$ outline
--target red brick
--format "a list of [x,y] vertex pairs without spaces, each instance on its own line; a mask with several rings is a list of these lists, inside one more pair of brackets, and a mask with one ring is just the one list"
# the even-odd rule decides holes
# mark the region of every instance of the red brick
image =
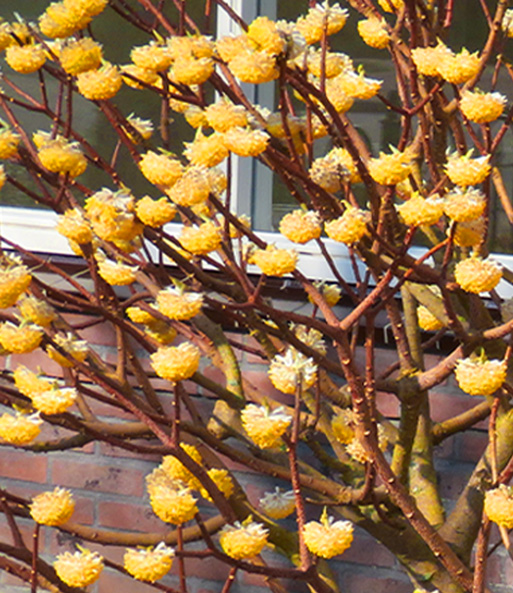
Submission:
[[[190,577],[207,579],[210,581],[225,581],[228,575],[230,567],[219,560],[212,557],[206,557],[204,558],[186,558],[184,563],[185,565],[185,574]],[[172,571],[176,575],[178,568],[178,564],[175,560]]]
[[475,405],[476,400],[467,396],[461,395],[457,393],[453,393],[441,391],[432,391],[430,394],[430,403],[433,421],[438,422],[447,419],[466,411]]
[[[129,458],[152,462],[152,464],[160,464],[162,457],[160,454],[148,454],[131,451],[110,445],[109,443],[102,442],[100,445],[100,453],[102,456],[118,458]],[[141,441],[141,444],[148,446],[148,441]],[[138,441],[133,440],[131,444],[137,444]],[[159,445],[160,443],[156,440],[155,444]]]
[[0,457],[0,474],[4,480],[8,478],[21,480],[42,483],[46,482],[48,458],[46,454],[35,454],[28,451],[17,451],[3,447]]
[[128,575],[122,574],[111,569],[104,569],[104,570],[98,582],[98,593],[111,593],[114,591],[121,591],[124,593],[155,593],[156,589],[149,585],[140,581],[137,581]]
[[63,486],[89,490],[139,496],[143,493],[144,472],[138,470],[93,464],[73,460],[55,459],[52,466],[52,482],[61,484]]
[[148,499],[143,499],[142,504],[137,505],[119,502],[100,502],[98,509],[98,518],[100,526],[121,529],[127,529],[131,531],[150,532],[160,532],[163,534],[167,533],[170,529],[169,525],[161,521],[153,512]]

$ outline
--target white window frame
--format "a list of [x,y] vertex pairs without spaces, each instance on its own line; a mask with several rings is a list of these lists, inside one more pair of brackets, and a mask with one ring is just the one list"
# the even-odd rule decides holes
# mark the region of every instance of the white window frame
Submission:
[[[0,206],[0,235],[28,250],[39,253],[75,256],[65,238],[56,231],[57,214],[43,210],[10,206]],[[270,227],[272,212],[272,173],[256,159],[238,157],[232,154],[232,177],[231,182],[233,210],[238,214],[256,215],[260,223]],[[300,246],[289,241],[279,233],[267,231],[258,232],[259,236],[268,243],[273,243],[280,247],[293,248],[299,251],[299,269],[307,276],[314,280],[335,281],[333,273],[314,242]],[[233,10],[242,16],[246,22],[250,22],[260,14],[264,14],[272,18],[276,17],[277,0],[227,0]],[[325,243],[339,272],[349,284],[355,281],[354,273],[347,249],[344,245],[326,238]],[[246,84],[242,87],[249,99],[262,105],[273,105],[273,85],[252,85]],[[217,16],[217,37],[240,34],[240,28],[223,9],[219,8]],[[497,253],[493,257],[500,263],[513,270],[513,255]],[[513,286],[503,281],[498,286],[500,297],[513,298]],[[181,228],[180,223],[170,223],[166,228],[173,234],[178,234]],[[409,253],[416,258],[423,252],[422,248],[412,248]]]

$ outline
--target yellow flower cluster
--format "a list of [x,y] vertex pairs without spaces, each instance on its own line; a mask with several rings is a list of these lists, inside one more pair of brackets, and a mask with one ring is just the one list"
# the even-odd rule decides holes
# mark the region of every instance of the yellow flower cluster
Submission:
[[14,70],[19,73],[28,74],[35,72],[41,68],[46,61],[46,55],[42,44],[36,43],[25,45],[22,46],[15,44],[8,47],[5,52],[5,59],[8,65]]
[[322,3],[310,8],[306,16],[300,17],[296,23],[295,27],[304,37],[308,45],[318,42],[322,39],[324,31],[326,31],[326,35],[330,36],[340,31],[344,26],[347,20],[348,14],[348,10],[342,9],[338,3],[336,3],[330,6],[327,0]]
[[86,199],[85,210],[94,233],[102,239],[113,242],[121,249],[126,250],[130,242],[137,238],[143,229],[143,225],[135,218],[135,211],[134,198],[125,190],[114,191],[104,188]]
[[281,438],[288,428],[293,418],[281,406],[271,411],[268,407],[249,404],[241,411],[241,420],[245,430],[253,442],[260,448],[275,448],[281,444]]
[[513,493],[511,487],[501,484],[499,487],[486,491],[484,499],[484,510],[489,519],[498,525],[503,527],[509,530],[513,528]]
[[173,186],[183,174],[183,168],[179,160],[163,153],[160,154],[153,151],[149,151],[143,155],[139,163],[139,167],[144,176],[153,184],[169,187]]
[[471,257],[457,262],[454,272],[455,280],[463,290],[476,294],[494,289],[502,278],[502,269],[496,262],[488,258],[484,259],[477,257]]
[[37,132],[38,142],[42,142],[38,147],[38,156],[43,166],[51,172],[62,174],[66,174],[73,178],[83,174],[87,166],[87,161],[84,155],[80,149],[80,145],[76,142],[71,142],[67,139],[59,135],[54,138],[49,134],[42,132]]
[[54,385],[50,389],[44,390],[38,390],[31,393],[30,397],[35,408],[41,412],[48,415],[64,413],[75,401],[78,395],[76,389],[69,387],[60,388]]
[[77,75],[77,86],[79,91],[86,99],[93,100],[108,100],[115,96],[122,86],[122,78],[119,69],[115,66],[106,62],[99,68],[95,70],[89,70],[82,72]]
[[190,207],[203,203],[208,199],[211,189],[211,183],[209,171],[205,166],[189,166],[183,175],[170,189],[166,190],[168,195],[173,202],[181,206]]
[[400,205],[396,206],[396,208],[402,221],[409,226],[419,226],[423,225],[430,226],[436,224],[444,213],[444,203],[437,194],[425,199],[418,193],[414,193],[407,201]]
[[[212,468],[207,471],[208,475],[217,487],[223,494],[227,499],[233,494],[234,488],[234,483],[228,471],[220,468]],[[201,486],[199,488],[200,495],[208,501],[213,502],[212,498],[205,487]]]
[[78,244],[85,244],[91,242],[93,238],[93,233],[90,225],[80,210],[76,208],[64,211],[64,214],[58,217],[57,230],[62,235]]
[[191,319],[200,313],[203,303],[203,294],[192,292],[185,292],[179,289],[171,287],[167,287],[158,293],[156,299],[157,305],[159,310],[170,319],[182,321]]
[[261,270],[263,274],[270,276],[276,276],[280,277],[293,272],[296,267],[298,256],[296,251],[289,249],[283,249],[277,248],[273,245],[269,245],[264,249],[257,249],[250,255],[249,263],[253,263]]
[[507,368],[506,361],[502,360],[488,360],[483,357],[475,358],[470,357],[459,360],[455,367],[455,376],[459,386],[462,390],[471,395],[491,395],[497,391],[502,385],[506,378]]
[[34,497],[30,506],[30,514],[35,521],[40,524],[52,526],[60,525],[68,521],[74,512],[75,504],[71,491],[58,487],[52,491],[44,492]]
[[340,409],[333,417],[331,421],[331,425],[335,438],[341,443],[345,445],[349,444],[355,437],[353,425],[354,423],[354,415],[351,409]]
[[[63,349],[71,358],[79,362],[83,362],[86,358],[89,350],[88,345],[86,341],[77,339],[72,333],[67,333],[65,336],[58,334],[53,337],[53,339],[57,345]],[[72,367],[74,363],[63,355],[51,345],[46,350],[49,357],[62,366],[68,368]]]
[[436,331],[444,327],[444,323],[437,318],[429,309],[424,306],[420,305],[417,310],[417,315],[419,326],[422,330],[427,331]]
[[303,244],[309,241],[320,237],[322,230],[321,220],[318,214],[313,211],[305,211],[298,209],[284,216],[280,222],[279,231],[290,240],[296,243]]
[[[161,466],[162,470],[172,479],[181,481],[191,486],[196,485],[196,480],[192,473],[173,455],[167,455],[163,457]],[[180,446],[182,450],[198,464],[202,464],[202,459],[201,455],[195,446],[185,443],[181,443]]]
[[16,412],[14,416],[6,412],[0,416],[0,438],[12,445],[24,445],[33,441],[39,434],[41,429],[40,426],[42,422],[38,413],[30,415],[24,414],[20,412]]
[[69,74],[75,76],[83,72],[90,70],[94,70],[100,67],[102,59],[102,46],[97,42],[87,37],[76,40],[70,39],[62,46],[59,52],[59,60],[64,70]]
[[472,151],[464,155],[459,155],[455,153],[449,155],[446,166],[446,172],[450,180],[457,185],[465,187],[482,183],[491,172],[490,155],[487,155],[476,158],[471,158]]
[[88,550],[82,550],[74,553],[66,552],[57,556],[57,558],[53,565],[58,577],[68,585],[72,587],[85,587],[97,581],[104,567],[103,558],[96,552],[92,552]]
[[57,315],[56,311],[50,304],[43,300],[39,299],[32,295],[27,295],[22,297],[17,304],[19,311],[24,320],[43,327],[47,327],[56,319]]
[[335,241],[344,243],[348,245],[354,244],[361,240],[367,232],[367,223],[369,220],[369,213],[361,209],[349,206],[340,217],[329,222],[325,223],[325,229],[328,236]]
[[497,92],[492,92],[486,93],[478,90],[474,91],[467,90],[462,93],[460,101],[460,107],[463,113],[470,121],[481,124],[494,121],[502,115],[508,99],[503,95]]
[[471,187],[457,188],[445,195],[443,203],[444,212],[448,217],[457,222],[468,222],[478,219],[484,212],[486,205],[486,199],[483,193],[477,189]]
[[376,49],[384,49],[390,44],[390,36],[387,30],[385,21],[374,17],[372,17],[358,22],[358,31],[361,37],[366,44]]
[[136,274],[138,270],[138,266],[132,266],[125,264],[120,261],[114,261],[104,257],[99,257],[97,254],[98,266],[98,274],[109,284],[115,286],[124,286],[132,284],[136,279]]
[[299,386],[302,390],[306,390],[313,386],[317,378],[317,367],[311,358],[307,358],[302,354],[296,350],[290,347],[284,355],[277,355],[272,359],[269,370],[269,376],[275,388],[287,394],[295,394]]
[[165,196],[157,200],[153,200],[150,196],[145,196],[136,202],[135,209],[136,215],[142,223],[153,228],[157,228],[171,221],[176,214],[176,209]]
[[26,266],[14,260],[5,260],[0,268],[0,308],[7,308],[14,305],[23,292],[29,287],[32,278]]
[[7,352],[19,354],[29,353],[38,348],[42,340],[43,334],[43,329],[34,324],[24,322],[19,325],[14,324],[11,322],[5,322],[0,324],[0,344]]
[[17,133],[13,131],[10,127],[4,125],[0,131],[0,160],[8,159],[16,155],[18,151],[18,146],[21,140],[21,136]]
[[393,148],[391,154],[387,154],[380,152],[379,158],[371,158],[368,162],[368,167],[371,177],[378,183],[384,185],[395,185],[405,180],[410,173],[410,155],[405,152],[401,152]]
[[236,522],[234,525],[225,525],[220,532],[220,544],[224,552],[230,557],[238,560],[251,558],[259,554],[266,545],[269,532],[262,524],[254,522],[250,518],[243,523]]
[[195,137],[193,142],[189,143],[185,143],[186,148],[183,153],[185,157],[189,160],[192,165],[197,165],[207,167],[213,167],[219,164],[228,156],[229,152],[225,144],[223,134],[215,132],[208,136],[204,135],[200,128]]
[[328,517],[325,511],[320,521],[311,521],[305,524],[303,528],[303,539],[308,549],[314,554],[322,558],[328,559],[341,554],[350,547],[353,540],[353,533],[354,529],[353,524],[349,521],[334,521],[333,517]]
[[147,487],[150,498],[150,504],[155,514],[164,522],[180,525],[192,519],[198,511],[197,504],[197,500],[192,494],[190,489],[184,482],[170,478],[165,472],[158,468],[147,477]]
[[178,239],[183,248],[195,255],[205,255],[219,248],[221,244],[222,238],[221,229],[213,221],[207,221],[197,227],[191,226],[187,226],[183,227],[181,234]]
[[166,575],[172,567],[173,559],[175,555],[173,548],[166,546],[162,541],[154,548],[127,549],[124,555],[123,562],[125,570],[136,579],[152,583]]
[[249,128],[235,127],[231,127],[224,135],[224,142],[227,149],[237,155],[244,157],[256,157],[266,150],[270,138],[268,134],[261,130],[253,130]]
[[295,499],[293,491],[283,491],[277,486],[274,492],[266,492],[259,501],[260,508],[272,519],[282,519],[291,515],[295,509]]
[[155,353],[150,356],[152,366],[158,376],[169,381],[174,382],[185,380],[190,378],[198,369],[201,355],[199,349],[191,343],[185,342],[175,347],[171,346],[159,348]]

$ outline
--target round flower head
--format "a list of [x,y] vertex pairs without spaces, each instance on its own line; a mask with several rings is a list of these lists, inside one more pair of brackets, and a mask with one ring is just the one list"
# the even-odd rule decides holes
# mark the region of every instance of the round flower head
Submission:
[[77,77],[77,83],[78,89],[81,95],[90,100],[107,100],[115,96],[122,86],[122,78],[117,67],[108,63],[106,63],[97,70],[90,70],[80,73]]
[[477,73],[479,68],[480,59],[477,53],[470,54],[465,47],[459,54],[446,53],[440,53],[440,61],[438,65],[437,70],[443,79],[452,84],[461,84],[466,82],[473,78]]
[[491,172],[490,155],[475,158],[471,158],[472,151],[464,155],[459,155],[455,153],[449,155],[446,166],[446,172],[450,180],[456,185],[463,186],[476,185],[483,182]]
[[153,41],[146,45],[132,48],[130,55],[131,59],[138,68],[149,70],[155,72],[162,72],[166,70],[171,66],[173,59],[171,54],[167,45],[160,44]]
[[367,223],[369,219],[369,213],[361,209],[349,206],[340,217],[329,222],[325,223],[325,229],[328,236],[335,241],[344,243],[348,245],[354,244],[361,240],[367,232]]
[[158,308],[162,313],[171,319],[181,321],[191,319],[200,313],[203,303],[203,294],[192,292],[185,292],[179,289],[171,287],[168,287],[160,291],[157,295],[156,300]]
[[361,20],[358,23],[358,32],[365,43],[371,47],[378,49],[384,49],[390,44],[390,36],[386,28],[386,24],[383,20],[372,17],[367,19]]
[[392,148],[392,154],[387,154],[380,152],[380,157],[369,159],[368,164],[369,173],[376,182],[383,185],[395,185],[405,180],[410,173],[410,156],[406,153]]
[[229,66],[231,71],[241,82],[259,84],[269,82],[275,79],[279,76],[279,72],[276,66],[276,61],[274,57],[263,51],[252,51],[248,49],[243,49],[229,61]]
[[75,76],[80,73],[99,68],[101,64],[102,56],[102,45],[88,37],[76,40],[69,40],[61,49],[59,53],[59,60],[66,73]]
[[396,208],[402,221],[409,226],[419,226],[423,225],[430,226],[436,224],[444,213],[444,203],[437,194],[425,199],[418,193],[414,193],[407,201],[400,205],[396,206]]
[[308,174],[312,180],[328,192],[334,193],[338,191],[342,188],[343,184],[351,179],[351,172],[344,159],[339,158],[338,153],[334,152],[335,149],[323,157],[320,157],[314,160]]
[[57,558],[53,565],[58,577],[68,585],[72,587],[85,587],[93,583],[99,578],[104,566],[103,559],[98,553],[83,549],[74,553],[66,552],[57,556]]
[[471,121],[480,124],[492,122],[499,118],[503,112],[508,99],[505,96],[497,92],[488,93],[480,91],[467,91],[462,92],[460,103],[460,107],[464,115]]
[[297,266],[298,253],[290,249],[279,249],[272,245],[268,245],[265,249],[256,249],[250,258],[249,263],[253,263],[261,270],[263,274],[270,276],[276,276],[280,277],[293,272]]
[[317,378],[317,367],[311,358],[306,358],[304,355],[292,348],[289,348],[284,355],[277,355],[272,359],[269,370],[269,376],[274,386],[279,390],[285,393],[291,394],[295,394],[301,380],[301,389],[306,390],[313,386]]
[[157,73],[153,70],[142,68],[134,64],[130,64],[121,66],[120,74],[124,83],[131,88],[139,90],[146,88],[142,83],[150,85],[157,85],[160,79]]
[[0,159],[8,159],[16,155],[18,151],[18,146],[21,140],[21,136],[15,132],[9,127],[3,127],[0,131]]
[[502,278],[502,269],[495,261],[488,259],[483,259],[476,257],[471,257],[457,263],[454,272],[455,279],[458,284],[463,290],[476,294],[489,291],[494,289]]
[[271,55],[277,55],[285,51],[286,45],[285,39],[282,36],[275,22],[265,16],[261,16],[252,21],[248,28],[247,35],[249,41],[256,49],[261,50]]
[[210,177],[207,168],[203,166],[192,166],[185,170],[184,174],[173,186],[167,193],[173,202],[181,206],[190,207],[204,202],[208,199],[211,189]]
[[378,93],[382,85],[382,81],[370,78],[364,76],[363,71],[361,74],[351,71],[346,71],[336,77],[335,81],[338,85],[340,90],[345,93],[348,97],[365,100],[372,98]]
[[43,329],[37,325],[25,322],[20,325],[16,325],[10,322],[5,322],[0,325],[0,345],[7,351],[11,353],[22,354],[31,352],[40,346],[43,335]]
[[195,255],[205,255],[219,248],[222,240],[221,229],[211,221],[207,221],[198,227],[189,226],[183,228],[180,236],[179,241],[183,248]]
[[259,502],[260,507],[267,515],[273,519],[283,519],[291,515],[295,510],[295,499],[293,491],[283,491],[277,486],[274,492],[266,492]]
[[145,310],[137,306],[131,306],[126,309],[126,314],[134,323],[138,323],[147,325],[151,325],[158,322],[159,320]]
[[[324,57],[321,49],[315,50],[311,49],[308,53],[307,60],[307,69],[312,75],[320,79],[321,77],[323,64],[324,62],[324,74],[326,78],[332,78],[337,76],[345,70],[352,70],[352,60],[345,54],[326,51]],[[296,60],[299,66],[303,66],[304,56],[300,55]]]
[[73,359],[79,362],[83,362],[86,358],[89,350],[87,342],[83,340],[76,339],[74,335],[68,332],[65,336],[58,334],[53,338],[57,345],[64,349],[72,360],[69,360],[52,346],[48,346],[46,351],[49,357],[62,366],[69,368],[74,365]]
[[163,475],[156,480],[148,487],[150,494],[150,503],[155,514],[164,522],[180,525],[192,519],[198,511],[197,504],[197,499],[193,496],[189,487],[181,481],[172,479]]
[[207,120],[205,115],[205,111],[201,108],[195,105],[191,105],[184,113],[184,116],[187,122],[192,127],[196,129],[202,127],[207,126]]
[[175,555],[173,548],[167,546],[161,541],[155,548],[127,549],[124,555],[123,561],[125,570],[137,580],[150,582],[152,583],[166,575],[172,567],[173,559]]
[[130,266],[121,262],[112,260],[105,258],[101,258],[98,262],[98,274],[109,284],[115,286],[124,286],[132,284],[136,279],[136,274],[139,268],[136,266]]
[[460,223],[456,224],[456,229],[453,237],[455,245],[462,247],[474,247],[483,241],[486,225],[483,216],[473,221]]
[[52,526],[57,526],[62,524],[69,520],[73,513],[75,505],[71,491],[58,487],[51,491],[44,492],[34,497],[30,506],[30,514],[35,521],[40,524]]
[[21,46],[16,44],[8,47],[5,53],[5,60],[12,69],[19,73],[27,74],[32,73],[40,69],[44,64],[46,60],[46,56],[43,46],[40,44],[32,44]]
[[74,241],[79,244],[85,244],[91,242],[93,238],[93,233],[90,225],[80,210],[76,208],[70,210],[66,210],[64,214],[58,217],[57,231],[67,238]]
[[[190,485],[195,479],[192,473],[173,455],[168,455],[163,457],[161,467],[165,474],[174,480],[178,480]],[[185,443],[180,444],[181,449],[198,464],[202,464],[202,459],[201,455],[195,446]]]
[[53,2],[47,8],[44,15],[46,22],[40,21],[40,25],[48,29],[52,29],[51,23],[55,23],[56,27],[49,31],[51,37],[68,37],[73,33],[86,27],[90,22],[92,18],[86,11],[82,10],[75,4],[72,4],[69,0],[66,2]]
[[185,143],[186,148],[183,153],[185,157],[189,160],[192,165],[196,165],[203,166],[208,168],[216,166],[220,163],[228,156],[229,152],[225,145],[223,134],[218,133],[214,133],[209,136],[205,136],[199,129],[192,143]]
[[441,42],[439,41],[436,47],[418,47],[411,50],[411,56],[419,74],[426,76],[439,76],[438,68],[440,63],[445,57],[449,57],[453,55],[450,49]]
[[171,221],[176,214],[176,209],[166,197],[155,200],[148,196],[146,196],[137,201],[135,208],[137,216],[142,223],[153,228],[158,228]]
[[444,212],[448,217],[457,222],[466,222],[478,219],[484,212],[486,205],[486,199],[483,193],[477,189],[471,187],[461,188],[457,187],[445,195],[443,203]]
[[513,528],[513,493],[511,487],[501,484],[499,487],[486,491],[484,499],[484,510],[489,519],[498,525],[503,527],[509,530]]
[[497,391],[502,385],[506,379],[507,367],[505,360],[488,360],[482,356],[478,358],[470,358],[460,359],[455,367],[455,376],[459,386],[462,390],[471,395],[491,395]]
[[32,442],[39,434],[41,429],[40,426],[42,421],[38,413],[28,415],[17,411],[14,416],[6,412],[0,416],[0,438],[12,445],[24,445]]
[[87,161],[77,142],[70,142],[58,135],[55,139],[47,141],[38,151],[38,156],[43,166],[51,172],[62,174],[67,174],[71,177],[74,178],[82,174],[86,169],[87,165]]
[[325,510],[320,521],[311,521],[305,524],[303,528],[303,538],[306,545],[310,552],[322,558],[328,559],[341,554],[350,547],[353,540],[353,535],[354,525],[349,521],[335,521],[332,517],[328,517]]
[[27,267],[14,261],[7,260],[0,268],[0,308],[7,308],[13,305],[24,291],[29,287],[32,278]]
[[139,167],[144,176],[152,183],[158,185],[171,186],[176,183],[183,173],[183,167],[180,161],[165,154],[160,154],[153,151],[149,151],[143,155],[139,163]]
[[281,233],[290,240],[296,243],[304,244],[313,239],[319,238],[322,231],[321,221],[319,215],[313,211],[305,211],[298,209],[284,216],[280,222],[279,229]]
[[254,522],[250,518],[242,523],[237,522],[233,525],[225,525],[220,532],[220,544],[225,554],[237,560],[252,558],[260,553],[267,543],[268,531],[262,524]]
[[31,394],[32,403],[36,409],[45,414],[51,415],[64,413],[76,400],[78,394],[75,388],[59,388],[53,385],[51,388],[45,391],[38,391]]
[[444,323],[437,318],[429,309],[424,306],[420,305],[417,309],[417,313],[418,323],[420,328],[425,331],[436,331],[441,329],[444,327]]
[[[217,487],[223,494],[227,499],[233,494],[234,488],[234,483],[227,470],[218,468],[210,468],[207,473]],[[207,489],[200,485],[199,491],[201,496],[212,503],[213,500]]]
[[300,17],[296,23],[295,28],[303,35],[308,46],[321,40],[325,29],[328,36],[335,34],[343,28],[348,18],[348,10],[342,9],[337,2],[330,7],[327,0],[325,2],[310,8],[306,16]]
[[13,374],[14,381],[17,388],[22,394],[28,397],[32,397],[33,394],[48,390],[52,387],[53,381],[40,376],[22,365],[18,365]]
[[181,381],[190,378],[198,369],[201,356],[199,349],[191,343],[185,342],[177,346],[162,347],[150,356],[152,366],[159,377],[174,382]]
[[245,127],[248,123],[248,118],[247,113],[244,107],[237,105],[235,105],[227,100],[223,99],[208,106],[205,110],[205,115],[208,125],[213,128],[216,132],[225,132],[234,127]]
[[261,130],[252,130],[248,128],[237,127],[233,127],[225,133],[224,140],[226,148],[238,156],[247,157],[251,156],[256,157],[266,150],[270,137],[267,133]]
[[281,406],[273,410],[263,406],[259,406],[255,404],[249,404],[241,411],[241,420],[245,430],[253,442],[260,448],[274,448],[282,444],[281,438],[288,428],[293,418]]
[[202,84],[208,80],[213,73],[215,64],[211,58],[204,57],[197,59],[193,57],[181,57],[174,61],[170,74],[171,80],[175,83],[189,86]]

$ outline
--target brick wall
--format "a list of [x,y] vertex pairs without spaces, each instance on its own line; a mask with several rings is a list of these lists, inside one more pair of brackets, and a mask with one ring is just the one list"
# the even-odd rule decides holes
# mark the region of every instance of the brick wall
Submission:
[[[103,443],[90,443],[80,448],[62,453],[35,454],[10,447],[0,449],[0,474],[3,486],[16,494],[27,498],[58,485],[71,488],[77,503],[73,521],[96,527],[167,533],[168,527],[153,514],[145,492],[144,478],[161,459],[147,455],[141,457]],[[357,528],[354,544],[343,556],[331,562],[342,590],[346,593],[410,593],[412,587],[393,555],[382,545]],[[449,438],[437,450],[437,465],[443,496],[450,508],[488,442],[484,424],[466,433]],[[215,559],[186,559],[189,593],[219,593],[229,570]],[[430,395],[435,420],[441,420],[470,407],[476,401],[460,393],[452,377]],[[90,588],[91,593],[148,593],[157,589],[133,580],[107,568],[98,583]],[[513,566],[500,549],[491,556],[488,572],[492,590],[498,593],[513,591]],[[42,527],[41,550],[47,559],[65,550],[72,550],[76,540],[68,534]],[[39,351],[22,357],[14,356],[1,360],[2,368],[13,369],[21,363],[34,369],[40,367],[47,374],[58,374],[60,368]],[[259,357],[243,352],[240,356],[248,377],[259,390],[275,393]],[[230,462],[237,479],[246,491],[251,501],[255,502],[271,482],[265,483],[254,473]],[[82,333],[106,360],[114,358],[115,348],[111,336],[104,326],[97,326]],[[261,577],[250,575],[239,575],[231,592],[258,593],[266,585]],[[397,418],[397,403],[391,395],[379,394],[378,407],[382,413],[392,419]],[[16,593],[29,590],[20,586],[20,582],[7,574],[0,572],[0,593]],[[114,547],[105,548],[85,543],[87,547],[100,550],[112,561],[121,563],[124,548]],[[385,368],[396,359],[393,351],[383,347],[378,352],[377,366]],[[196,400],[207,418],[212,408],[212,399],[196,388]],[[11,542],[4,516],[0,515],[0,540]],[[46,426],[41,438],[65,435],[65,430]],[[23,522],[23,534],[27,542],[31,542],[33,523],[27,520]],[[290,582],[287,589],[292,593],[306,593],[306,589],[298,582]],[[163,580],[164,584],[177,585],[176,562],[171,575]],[[108,408],[97,403],[93,411],[103,418]],[[427,356],[427,365],[433,365],[438,361],[437,353]],[[205,374],[215,377],[216,369],[206,368]],[[494,530],[491,541],[497,541],[499,536]],[[118,420],[127,417],[118,412]],[[245,339],[234,334],[233,339]]]

